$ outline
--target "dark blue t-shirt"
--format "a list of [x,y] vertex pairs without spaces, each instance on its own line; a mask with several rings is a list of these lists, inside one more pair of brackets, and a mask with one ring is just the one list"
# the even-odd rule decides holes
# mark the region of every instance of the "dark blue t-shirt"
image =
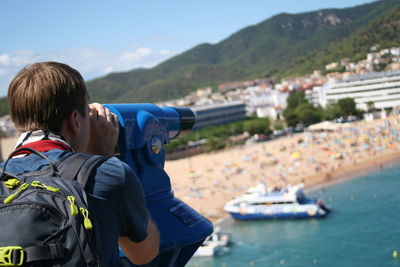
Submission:
[[[115,157],[112,157],[104,162],[94,171],[89,179],[85,188],[89,201],[90,217],[94,216],[96,230],[99,238],[98,243],[99,244],[98,253],[101,259],[103,266],[118,266],[119,259],[118,242],[118,236],[129,237],[132,241],[137,242],[143,241],[147,236],[147,228],[148,216],[145,207],[145,201],[142,186],[138,178],[129,166]],[[12,158],[6,166],[6,171],[10,173],[20,174],[48,167],[47,161],[34,154],[20,158]],[[69,152],[57,149],[54,149],[44,153],[53,163],[57,161]],[[1,169],[4,163],[0,163]]]

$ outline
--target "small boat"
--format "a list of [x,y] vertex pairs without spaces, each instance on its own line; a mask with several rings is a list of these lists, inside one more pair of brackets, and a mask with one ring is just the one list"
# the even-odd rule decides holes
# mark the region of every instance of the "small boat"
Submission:
[[330,209],[324,202],[322,199],[314,199],[306,197],[303,190],[304,186],[303,183],[293,186],[289,185],[283,189],[266,190],[265,185],[260,183],[255,187],[251,188],[243,195],[230,201],[224,206],[224,210],[230,214],[234,219],[243,220],[266,219],[318,218],[324,217],[329,213]]
[[230,243],[230,234],[226,234],[222,233],[218,228],[209,236],[208,236],[201,246],[199,247],[193,256],[194,257],[208,257],[217,255],[225,253],[228,249],[227,247]]
[[196,251],[193,256],[194,257],[210,257],[219,254],[222,250],[224,248],[216,243],[211,243],[205,244],[203,243]]

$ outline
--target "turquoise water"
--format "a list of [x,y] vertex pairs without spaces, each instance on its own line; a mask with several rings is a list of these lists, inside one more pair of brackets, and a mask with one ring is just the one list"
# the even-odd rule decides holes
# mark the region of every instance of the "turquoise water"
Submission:
[[394,250],[400,251],[400,166],[395,166],[348,181],[340,183],[309,193],[312,197],[323,196],[326,202],[333,207],[333,212],[325,219],[277,221],[262,221],[244,222],[230,220],[221,228],[232,235],[233,244],[228,252],[222,255],[211,258],[194,258],[186,265],[192,267],[221,266],[225,267],[240,266],[278,266],[282,267],[291,266],[321,266],[325,267],[358,266],[368,267],[393,266],[400,266],[400,259],[394,259],[392,255]]

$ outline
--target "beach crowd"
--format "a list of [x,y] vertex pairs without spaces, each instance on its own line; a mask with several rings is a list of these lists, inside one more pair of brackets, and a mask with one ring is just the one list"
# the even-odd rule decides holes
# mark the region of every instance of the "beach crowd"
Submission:
[[265,183],[269,188],[282,187],[289,184],[305,183],[306,188],[325,185],[336,181],[353,177],[373,168],[378,169],[384,167],[386,163],[398,159],[400,155],[400,117],[392,116],[384,119],[380,119],[369,122],[363,121],[342,124],[334,131],[305,132],[283,137],[265,142],[243,145],[221,151],[198,155],[187,158],[166,162],[165,170],[169,174],[175,195],[213,221],[228,216],[223,210],[224,203],[243,193],[249,188],[261,182]]

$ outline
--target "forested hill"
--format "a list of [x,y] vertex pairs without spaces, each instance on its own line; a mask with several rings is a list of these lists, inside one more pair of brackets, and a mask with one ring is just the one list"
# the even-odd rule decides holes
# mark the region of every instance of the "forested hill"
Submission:
[[215,86],[223,82],[235,81],[254,78],[267,77],[279,78],[291,75],[300,75],[309,73],[316,69],[323,69],[324,65],[330,62],[338,60],[342,57],[364,57],[372,45],[380,44],[382,48],[386,46],[400,44],[399,12],[400,0],[385,0],[345,9],[330,9],[298,14],[279,14],[260,23],[243,29],[217,44],[201,44],[150,69],[138,69],[123,73],[114,73],[87,83],[92,99],[102,102],[151,102],[179,98],[200,87],[209,86]]
[[[308,74],[317,69],[323,69],[326,64],[347,57],[351,60],[364,58],[370,47],[378,44],[382,48],[400,45],[400,0],[383,0],[368,4],[345,9],[330,9],[298,14],[279,14],[258,24],[244,28],[217,44],[201,44],[150,69],[138,69],[122,73],[115,73],[87,82],[88,87],[92,100],[104,103],[119,102],[154,102],[179,98],[198,88],[208,86],[216,87],[220,83],[256,78],[269,77],[277,79],[288,76]],[[5,101],[0,101],[1,111],[4,110]]]

